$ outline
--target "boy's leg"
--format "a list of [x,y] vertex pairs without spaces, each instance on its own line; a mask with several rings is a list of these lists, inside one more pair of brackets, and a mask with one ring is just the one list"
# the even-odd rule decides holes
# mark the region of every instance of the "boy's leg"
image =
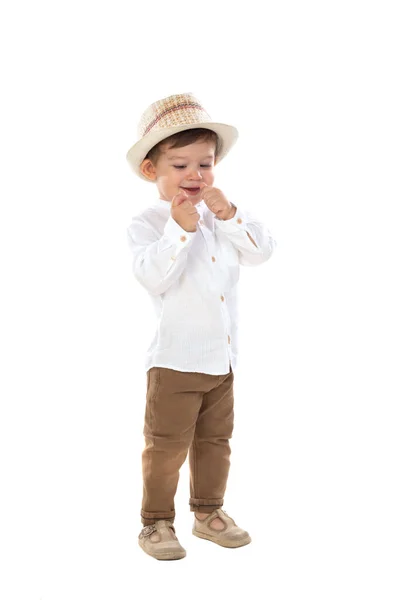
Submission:
[[210,513],[223,505],[224,497],[230,466],[230,450],[229,440],[232,436],[234,424],[234,396],[233,389],[234,375],[231,368],[229,375],[219,376],[219,384],[204,395],[195,428],[194,437],[189,451],[190,473],[190,507],[192,511]]
[[215,376],[198,373],[182,372],[160,367],[153,367],[147,373],[147,388],[144,432],[145,440],[145,448],[142,455],[143,483],[143,495],[141,515],[143,525],[149,525],[160,519],[167,519],[173,521],[175,516],[174,499],[179,478],[179,471],[184,461],[193,438],[195,426],[204,393],[210,390],[215,384]]

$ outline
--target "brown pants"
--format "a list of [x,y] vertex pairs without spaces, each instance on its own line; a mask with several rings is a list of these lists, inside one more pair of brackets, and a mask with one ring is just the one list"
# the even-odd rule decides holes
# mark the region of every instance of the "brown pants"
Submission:
[[213,375],[191,372],[183,372],[161,367],[153,367],[147,371],[147,388],[144,430],[145,446],[142,456],[143,480],[143,495],[141,515],[143,525],[153,524],[157,519],[168,519],[173,521],[175,517],[174,502],[179,476],[179,471],[189,451],[190,481],[190,510],[208,513],[222,506],[229,472],[231,451],[229,441],[232,436],[234,419],[233,372],[223,375]]

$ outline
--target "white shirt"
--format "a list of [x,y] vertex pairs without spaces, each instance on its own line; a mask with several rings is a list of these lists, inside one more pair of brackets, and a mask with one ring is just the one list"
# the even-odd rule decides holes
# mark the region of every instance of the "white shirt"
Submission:
[[[170,202],[160,199],[133,218],[127,230],[129,245],[133,254],[133,272],[136,278],[147,290],[153,302],[157,317],[157,327],[145,359],[146,371],[154,366],[170,368],[175,370],[219,375],[228,374],[231,366],[235,370],[237,358],[237,330],[238,326],[237,287],[241,266],[260,265],[271,256],[276,243],[264,225],[248,212],[237,207],[236,215],[231,219],[224,221],[217,218],[203,201],[196,205],[200,218],[195,232],[186,232],[170,215]],[[248,234],[252,237],[256,245],[251,241]]]

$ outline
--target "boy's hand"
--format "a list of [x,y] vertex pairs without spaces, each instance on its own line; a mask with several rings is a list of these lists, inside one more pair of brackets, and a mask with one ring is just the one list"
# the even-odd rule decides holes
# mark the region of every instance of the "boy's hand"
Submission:
[[200,183],[203,187],[201,194],[201,197],[204,201],[207,206],[218,218],[222,220],[232,219],[236,212],[236,208],[228,201],[226,197],[220,189],[213,187],[208,186],[204,183]]
[[197,223],[200,218],[200,216],[195,206],[188,199],[188,194],[182,190],[182,191],[172,198],[171,205],[171,211],[170,213],[173,219],[186,231],[191,232],[195,232],[197,227]]

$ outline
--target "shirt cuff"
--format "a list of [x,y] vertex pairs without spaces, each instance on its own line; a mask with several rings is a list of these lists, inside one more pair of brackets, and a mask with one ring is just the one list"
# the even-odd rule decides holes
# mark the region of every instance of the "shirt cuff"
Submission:
[[236,207],[236,212],[234,216],[230,219],[226,220],[222,220],[215,217],[215,222],[218,227],[223,231],[227,233],[234,233],[242,230],[246,232],[246,216],[244,212],[240,210],[237,206],[231,203],[232,205]]
[[197,232],[189,232],[185,230],[170,216],[167,221],[164,230],[164,235],[172,244],[177,246],[177,250],[179,251],[191,244]]

